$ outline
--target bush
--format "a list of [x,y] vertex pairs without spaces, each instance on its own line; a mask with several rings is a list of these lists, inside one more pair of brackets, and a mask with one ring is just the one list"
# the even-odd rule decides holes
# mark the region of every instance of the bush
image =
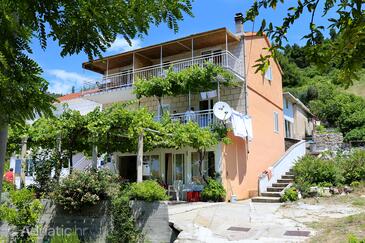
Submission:
[[124,188],[117,196],[112,199],[111,209],[112,223],[113,227],[108,236],[108,242],[117,242],[115,243],[124,242],[129,242],[133,243],[135,242],[139,242],[141,236],[140,232],[136,226],[135,220],[132,214],[132,211],[129,205],[129,200],[128,193],[129,187]]
[[111,194],[111,188],[118,188],[117,184],[115,184],[116,180],[116,177],[112,175],[112,173],[105,170],[102,170],[97,172],[93,171],[75,171],[65,179],[61,180],[54,193],[54,197],[57,204],[61,206],[66,210],[72,211],[74,210],[78,210],[86,206],[91,206],[97,204],[101,200],[108,198]]
[[150,202],[157,201],[161,201],[168,200],[170,196],[167,196],[166,191],[159,183],[154,180],[147,180],[140,183],[132,183],[129,188],[127,193],[129,198],[132,200],[133,199],[145,201]]
[[294,186],[298,191],[300,191],[301,194],[303,198],[309,197],[312,196],[310,191],[310,187],[313,186],[309,183],[304,181],[305,182],[298,183],[294,183],[293,187]]
[[52,237],[51,242],[52,243],[65,243],[63,242],[72,243],[77,243],[81,242],[78,237],[77,233],[74,230],[72,233],[65,235],[56,235]]
[[16,234],[15,238],[15,242],[28,242],[30,237],[31,237],[29,233],[31,228],[35,226],[37,223],[43,208],[43,207],[39,200],[35,199],[34,192],[27,189],[22,189],[20,190],[10,192],[10,197],[11,201],[10,204],[2,204],[0,207],[0,219],[6,221],[10,225],[15,226]]
[[346,184],[350,184],[355,181],[360,181],[365,180],[365,151],[363,150],[355,150],[354,152],[350,154],[350,156],[346,158],[342,157],[337,158],[338,161],[342,170],[343,178],[344,176],[344,181]]
[[348,243],[365,243],[365,238],[361,240],[361,239],[358,238],[354,235],[350,234],[348,237]]
[[204,201],[208,201],[219,202],[224,201],[226,196],[226,192],[222,184],[219,182],[215,180],[210,178],[209,180],[208,178],[208,183],[204,188],[201,194],[202,200]]
[[15,190],[15,185],[12,183],[6,182],[8,181],[3,180],[2,188],[3,192],[11,192]]
[[300,185],[305,184],[313,185],[317,185],[320,183],[330,183],[335,186],[340,184],[343,180],[340,169],[337,163],[333,160],[324,160],[310,155],[306,155],[301,159],[297,162],[293,168],[293,170],[295,177],[295,183]]
[[294,187],[290,187],[292,188],[289,188],[285,190],[283,195],[281,196],[281,200],[282,202],[293,201],[297,201],[299,199],[298,194],[298,192],[296,188]]

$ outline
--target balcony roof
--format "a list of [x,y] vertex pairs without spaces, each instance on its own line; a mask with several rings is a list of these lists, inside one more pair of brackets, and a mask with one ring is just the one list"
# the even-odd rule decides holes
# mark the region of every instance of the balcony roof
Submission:
[[162,48],[162,57],[170,56],[178,54],[184,52],[191,51],[192,47],[192,38],[194,50],[226,43],[226,35],[228,43],[240,41],[240,37],[235,35],[225,28],[221,28],[213,30],[199,33],[173,40],[142,48],[106,57],[92,61],[86,62],[82,64],[83,68],[103,74],[107,68],[106,60],[110,61],[109,62],[109,69],[111,69],[122,66],[129,65],[133,63],[133,54],[138,55],[138,57],[147,61],[154,59],[159,59],[161,54],[161,46]]

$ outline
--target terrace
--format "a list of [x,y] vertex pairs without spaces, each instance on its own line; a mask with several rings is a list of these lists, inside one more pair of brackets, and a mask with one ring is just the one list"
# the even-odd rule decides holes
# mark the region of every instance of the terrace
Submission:
[[232,72],[238,79],[242,81],[244,76],[243,66],[243,45],[240,36],[231,33],[225,28],[215,30],[206,32],[163,43],[120,54],[89,62],[83,64],[84,68],[103,74],[103,77],[99,80],[85,82],[82,91],[85,98],[104,104],[128,100],[135,98],[131,91],[135,81],[140,79],[147,80],[153,77],[164,76],[169,68],[177,72],[195,65],[203,67],[206,62],[211,62]]

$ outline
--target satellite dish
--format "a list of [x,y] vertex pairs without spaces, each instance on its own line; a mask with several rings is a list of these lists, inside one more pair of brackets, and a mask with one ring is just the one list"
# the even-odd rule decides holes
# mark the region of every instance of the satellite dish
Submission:
[[218,101],[220,102],[215,103],[213,107],[213,112],[216,117],[220,120],[226,120],[230,118],[232,114],[232,110],[230,106],[225,102]]

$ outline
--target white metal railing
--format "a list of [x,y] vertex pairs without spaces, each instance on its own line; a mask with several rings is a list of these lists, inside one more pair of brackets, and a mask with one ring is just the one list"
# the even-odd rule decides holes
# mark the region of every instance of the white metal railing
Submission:
[[106,91],[113,89],[131,87],[134,81],[140,79],[148,79],[155,77],[166,75],[167,70],[171,67],[173,71],[178,72],[185,69],[195,65],[202,67],[208,62],[212,62],[216,65],[223,67],[243,77],[243,65],[241,60],[228,51],[223,51],[218,53],[204,55],[191,58],[182,59],[161,64],[154,65],[133,70],[129,70],[105,76],[101,80],[92,82],[88,81],[84,83],[83,90],[82,88],[83,93],[87,94],[89,90]]
[[272,166],[271,173],[272,174],[270,178],[269,178],[267,174],[262,173],[259,177],[258,185],[259,193],[266,192],[268,187],[270,186],[279,179],[294,166],[295,163],[306,154],[306,140],[302,140],[291,146],[279,160]]
[[[184,124],[190,121],[198,123],[200,127],[208,127],[216,121],[216,119],[214,115],[213,114],[213,110],[209,109],[211,110],[192,111],[188,111],[184,113],[179,113],[171,114],[170,116],[172,120],[177,122],[184,123]],[[159,115],[158,117],[157,115],[156,120],[160,120],[160,119]]]

